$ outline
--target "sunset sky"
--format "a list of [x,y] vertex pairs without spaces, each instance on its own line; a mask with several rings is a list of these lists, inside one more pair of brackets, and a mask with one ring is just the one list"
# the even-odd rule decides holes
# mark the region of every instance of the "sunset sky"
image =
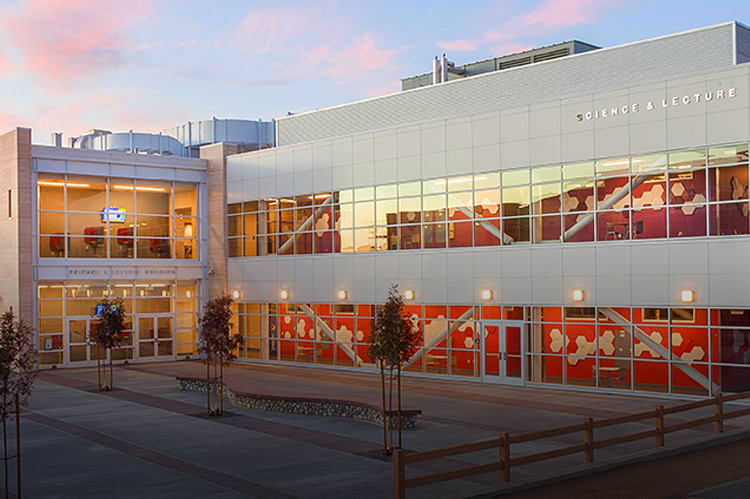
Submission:
[[750,24],[750,4],[747,0],[691,1],[548,0],[544,1],[437,1],[257,2],[218,0],[130,0],[126,1],[78,0],[0,0],[0,133],[17,126],[33,127],[35,142],[48,144],[51,131],[62,131],[67,136],[78,135],[91,128],[156,132],[185,122],[216,118],[272,119],[293,112],[307,111],[399,91],[401,78],[427,72],[435,55],[446,53],[457,65],[573,39],[606,47],[733,20]]

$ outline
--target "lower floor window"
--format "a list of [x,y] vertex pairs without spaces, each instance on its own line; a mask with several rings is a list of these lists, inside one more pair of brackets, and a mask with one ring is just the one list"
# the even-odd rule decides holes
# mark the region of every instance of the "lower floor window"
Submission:
[[[503,306],[406,305],[404,309],[422,336],[415,354],[403,368],[408,371],[450,376],[469,377],[504,383],[542,383],[640,391],[699,395],[750,390],[750,309],[651,308],[613,307],[586,308]],[[238,357],[273,361],[376,369],[367,352],[376,305],[352,305],[344,309],[334,304],[240,303],[235,305],[237,330],[245,337]]]

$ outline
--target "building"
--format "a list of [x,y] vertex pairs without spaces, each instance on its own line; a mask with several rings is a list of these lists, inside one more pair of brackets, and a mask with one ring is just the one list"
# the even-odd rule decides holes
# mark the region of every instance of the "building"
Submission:
[[203,131],[190,136],[184,144],[168,134],[123,133],[95,130],[71,140],[71,147],[62,147],[62,135],[53,133],[53,146],[31,145],[31,130],[19,128],[0,137],[0,182],[7,214],[0,222],[0,252],[4,266],[0,278],[0,308],[6,310],[12,305],[17,315],[37,330],[40,367],[65,366],[88,366],[95,362],[97,353],[90,340],[90,325],[98,303],[105,297],[123,298],[126,315],[126,331],[122,347],[112,352],[114,362],[138,362],[186,358],[197,354],[197,324],[201,306],[208,296],[225,292],[226,278],[225,195],[224,158],[239,151],[268,146],[272,138],[273,123],[215,120],[174,128]]
[[405,369],[413,374],[497,383],[702,396],[750,389],[750,244],[748,149],[750,142],[750,29],[733,22],[611,48],[562,44],[568,52],[552,58],[541,48],[529,64],[491,69],[382,97],[277,119],[272,138],[268,126],[249,121],[241,138],[230,133],[231,119],[183,125],[158,136],[92,131],[69,148],[30,145],[30,130],[18,129],[0,137],[1,204],[9,209],[0,226],[3,273],[0,277],[0,307],[15,306],[23,319],[37,326],[42,367],[90,365],[95,356],[87,339],[87,325],[101,296],[124,297],[131,328],[114,360],[138,362],[194,356],[200,306],[208,297],[229,291],[237,302],[237,329],[245,336],[238,356],[252,362],[291,363],[337,369],[375,369],[366,352],[371,322],[391,283],[407,296],[407,310],[424,341]]
[[240,353],[243,358],[349,369],[374,368],[366,353],[371,320],[392,283],[408,294],[408,312],[423,335],[423,344],[406,366],[413,373],[512,384],[531,384],[703,396],[719,391],[750,390],[750,226],[748,216],[748,182],[750,29],[733,22],[621,46],[594,50],[413,89],[391,95],[277,119],[277,148],[227,157],[228,288],[239,301],[239,327],[246,339]]

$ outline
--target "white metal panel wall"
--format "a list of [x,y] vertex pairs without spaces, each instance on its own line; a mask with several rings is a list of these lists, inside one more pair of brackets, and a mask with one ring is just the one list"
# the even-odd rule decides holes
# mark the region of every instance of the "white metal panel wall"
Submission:
[[736,29],[737,64],[748,62],[750,62],[750,28],[737,24]]
[[735,22],[715,26],[631,44],[588,52],[545,62],[417,89],[337,107],[282,118],[277,121],[278,145],[287,145],[399,126],[406,124],[494,110],[511,108],[576,95],[587,94],[714,69],[731,67],[734,63],[734,38]]

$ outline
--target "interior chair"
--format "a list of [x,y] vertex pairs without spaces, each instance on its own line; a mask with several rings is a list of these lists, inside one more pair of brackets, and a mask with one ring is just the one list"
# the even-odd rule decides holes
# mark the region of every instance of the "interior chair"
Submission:
[[613,237],[613,239],[618,239],[618,235],[615,224],[607,221],[606,226],[606,235],[605,239],[609,239],[609,235]]
[[100,226],[95,227],[88,227],[84,228],[84,241],[89,249],[93,250],[94,255],[98,256],[99,249],[103,246],[104,238],[103,240],[104,231],[104,227]]
[[170,243],[168,239],[150,239],[150,251],[154,254],[156,258],[169,258],[170,254]]
[[133,228],[117,228],[117,242],[119,246],[120,252],[120,256],[122,256],[131,257],[132,255],[134,245],[133,232]]
[[639,221],[635,221],[633,224],[633,228],[632,237],[636,240],[640,234],[642,238],[642,236],[644,228],[644,222],[645,221],[641,220]]
[[50,252],[53,257],[62,257],[64,252],[64,236],[61,234],[57,234],[49,237],[49,246]]

